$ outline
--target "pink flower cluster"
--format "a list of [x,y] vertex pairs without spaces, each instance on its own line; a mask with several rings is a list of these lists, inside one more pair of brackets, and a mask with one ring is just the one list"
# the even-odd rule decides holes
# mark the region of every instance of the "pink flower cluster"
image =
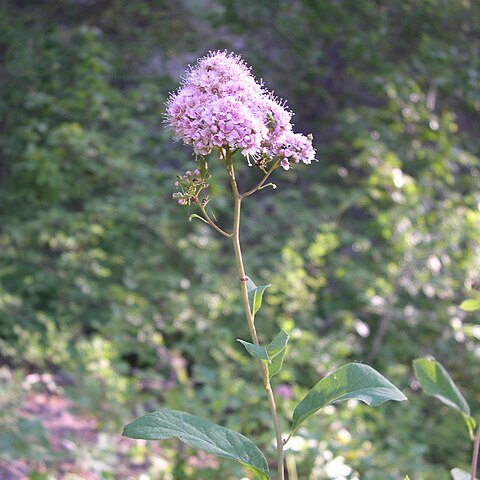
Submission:
[[167,102],[167,119],[174,131],[176,139],[192,146],[196,154],[207,155],[215,147],[229,148],[231,150],[241,150],[242,154],[253,159],[267,161],[277,158],[285,170],[289,169],[291,164],[302,162],[310,165],[315,156],[315,150],[312,145],[312,137],[293,133],[291,119],[292,113],[277,101],[263,86],[256,82],[249,69],[240,57],[226,52],[211,52],[200,60],[186,75],[180,88]]

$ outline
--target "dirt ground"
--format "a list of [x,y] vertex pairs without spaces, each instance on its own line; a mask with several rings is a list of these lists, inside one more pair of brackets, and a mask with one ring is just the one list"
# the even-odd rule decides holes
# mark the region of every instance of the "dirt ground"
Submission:
[[[24,459],[19,459],[7,462],[0,459],[0,480],[103,480],[107,477],[98,472],[103,469],[108,472],[107,478],[132,480],[140,477],[143,470],[142,466],[129,461],[125,454],[135,442],[125,438],[118,434],[109,435],[109,445],[115,445],[115,451],[105,452],[101,454],[108,457],[105,462],[106,468],[87,455],[89,451],[102,451],[99,445],[102,441],[99,422],[95,417],[76,414],[73,401],[60,394],[49,392],[47,388],[45,392],[29,392],[18,409],[18,415],[23,418],[40,420],[48,435],[48,452],[54,457],[47,462],[28,462]],[[81,460],[86,457],[86,461]]]

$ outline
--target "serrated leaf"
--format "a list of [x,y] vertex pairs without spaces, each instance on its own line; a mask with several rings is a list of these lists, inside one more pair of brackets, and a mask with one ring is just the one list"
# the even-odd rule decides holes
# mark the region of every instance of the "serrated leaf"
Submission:
[[468,299],[464,301],[460,304],[460,308],[465,311],[473,311],[480,310],[480,298],[476,299]]
[[286,331],[282,329],[266,347],[267,352],[270,360],[270,364],[268,368],[269,372],[269,377],[271,378],[279,372],[283,366],[283,362],[289,337]]
[[269,469],[265,458],[262,453],[252,441],[238,433],[199,417],[180,411],[163,409],[159,411],[147,414],[135,420],[124,428],[123,435],[129,438],[151,440],[161,440],[175,437],[184,443],[192,447],[220,457],[235,460],[251,470],[261,480],[266,480],[270,479]]
[[352,363],[343,366],[319,381],[296,407],[293,414],[292,433],[308,418],[325,406],[347,400],[354,399],[361,401],[372,407],[380,405],[389,400],[402,401],[407,399],[403,393],[377,371],[367,365]]
[[255,316],[255,315],[261,307],[262,303],[263,295],[266,289],[271,286],[271,284],[260,286],[256,286],[254,282],[250,279],[248,279],[247,284],[247,288],[250,304],[252,311],[252,315]]
[[261,360],[268,362],[270,362],[270,361],[266,347],[253,344],[240,339],[236,340],[241,343],[252,357]]
[[453,468],[450,472],[454,480],[471,480],[471,475],[470,473],[465,471],[458,468]]
[[413,362],[415,374],[421,386],[425,393],[438,399],[447,405],[459,411],[462,415],[472,436],[476,421],[470,415],[470,407],[448,373],[442,365],[438,361],[422,358],[424,359],[417,359]]

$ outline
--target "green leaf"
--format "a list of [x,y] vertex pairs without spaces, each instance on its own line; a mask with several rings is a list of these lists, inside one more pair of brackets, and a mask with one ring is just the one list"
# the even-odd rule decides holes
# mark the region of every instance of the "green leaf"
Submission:
[[196,218],[208,224],[208,221],[204,218],[201,216],[197,214],[192,214],[189,216],[189,220],[190,222],[195,218]]
[[471,473],[465,471],[458,468],[453,468],[450,472],[454,480],[471,480]]
[[269,371],[269,377],[271,378],[279,372],[283,366],[283,362],[289,337],[286,331],[282,329],[266,347],[267,352],[270,360]]
[[456,386],[448,373],[440,363],[436,361],[423,358],[417,359],[413,362],[415,374],[421,386],[426,393],[437,398],[446,404],[458,410],[469,417],[470,413],[470,408],[466,401]]
[[252,357],[268,362],[270,362],[269,355],[268,357],[267,349],[263,346],[256,345],[246,341],[239,339],[236,340],[241,343]]
[[475,435],[474,431],[476,426],[476,420],[471,416],[467,416],[462,414],[462,416],[465,422],[469,432],[471,440],[474,441]]
[[480,298],[476,298],[478,299],[468,299],[464,301],[460,304],[460,308],[465,311],[473,311],[480,310]]
[[380,405],[389,400],[402,401],[407,399],[403,393],[377,371],[367,365],[352,363],[343,366],[320,380],[296,407],[293,414],[292,433],[308,418],[322,408],[328,405],[351,399],[359,400],[373,407]]
[[138,418],[124,428],[123,435],[130,438],[150,440],[161,440],[176,437],[184,443],[192,447],[220,457],[235,460],[243,465],[256,474],[257,478],[264,480],[270,479],[269,469],[265,458],[262,453],[251,440],[238,433],[199,417],[179,411],[164,409],[159,411],[147,414]]
[[264,346],[256,345],[246,341],[239,339],[236,340],[241,343],[252,357],[264,361],[268,364],[269,377],[271,378],[281,370],[289,337],[286,331],[281,330],[268,345]]
[[257,287],[253,281],[249,278],[247,282],[247,289],[249,297],[251,309],[252,309],[252,315],[255,316],[255,315],[261,307],[262,303],[263,295],[266,289],[272,285],[270,284]]
[[410,480],[410,478],[408,475],[404,477],[404,480]]
[[426,394],[436,397],[445,404],[461,412],[472,437],[476,422],[470,415],[470,407],[448,373],[440,363],[436,361],[423,358],[424,359],[417,359],[413,362],[415,374],[422,388]]

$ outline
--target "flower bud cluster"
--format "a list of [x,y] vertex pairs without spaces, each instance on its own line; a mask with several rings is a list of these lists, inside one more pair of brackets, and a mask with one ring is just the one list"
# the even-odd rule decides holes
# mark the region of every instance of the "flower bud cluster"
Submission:
[[260,84],[256,82],[249,69],[240,57],[226,52],[211,52],[200,60],[186,75],[179,91],[171,96],[167,104],[166,117],[175,134],[176,139],[192,146],[196,154],[207,155],[215,147],[241,151],[244,156],[253,158],[263,167],[269,160],[278,159],[286,171],[293,164],[301,162],[309,164],[314,160],[315,154],[311,137],[293,133],[292,114],[269,92]]
[[208,200],[207,198],[200,199],[201,192],[209,187],[207,181],[210,177],[206,170],[202,172],[198,169],[193,170],[195,171],[188,171],[183,175],[178,175],[175,185],[178,191],[173,194],[173,198],[177,200],[180,205],[185,205],[195,204],[200,201],[205,206]]

